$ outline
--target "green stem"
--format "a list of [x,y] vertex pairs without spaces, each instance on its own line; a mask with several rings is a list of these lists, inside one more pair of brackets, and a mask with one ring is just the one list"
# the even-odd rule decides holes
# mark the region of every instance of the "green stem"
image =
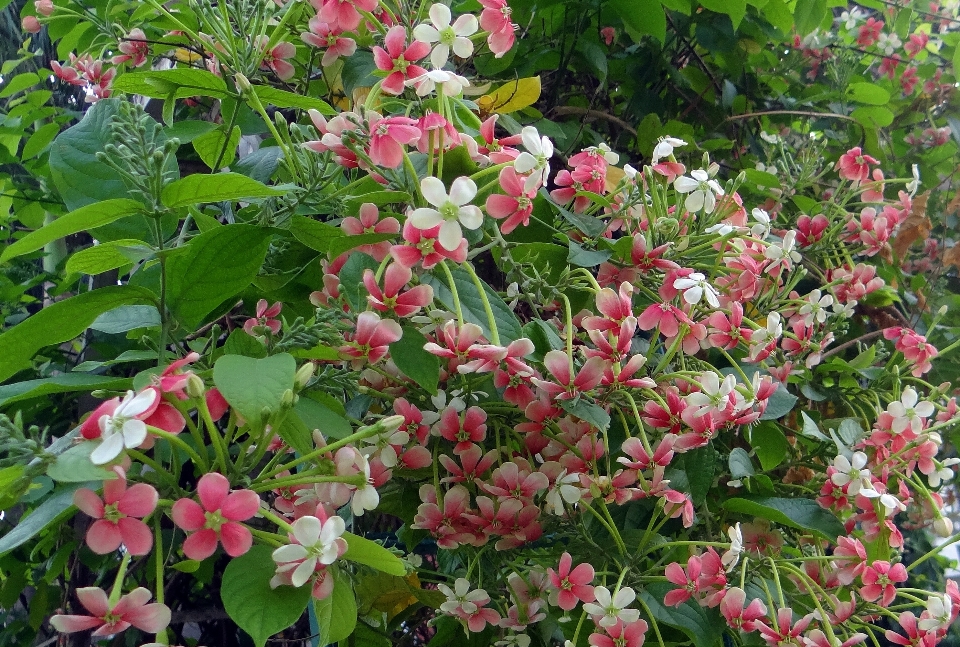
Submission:
[[481,280],[470,262],[467,262],[462,265],[470,275],[477,290],[483,304],[491,334],[491,343],[496,346],[500,346],[500,339],[496,321],[492,308]]
[[200,467],[203,472],[209,472],[209,467],[206,461],[202,459],[198,453],[186,443],[176,435],[155,427],[147,425],[148,432],[165,439],[169,442],[182,448],[195,464]]
[[452,273],[447,265],[445,260],[441,260],[438,264],[444,272],[448,281],[454,303],[459,327],[464,326],[464,321],[461,304],[455,282]]
[[128,566],[131,560],[132,556],[130,552],[125,552],[122,559],[121,563],[113,584],[109,598],[108,605],[111,609],[117,604],[122,594],[122,586]]

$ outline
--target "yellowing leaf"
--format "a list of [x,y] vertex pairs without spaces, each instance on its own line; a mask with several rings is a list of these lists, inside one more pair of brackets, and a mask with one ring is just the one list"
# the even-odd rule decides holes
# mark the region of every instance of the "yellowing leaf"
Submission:
[[605,188],[608,193],[614,191],[620,182],[625,176],[625,172],[620,167],[608,166],[605,182]]
[[532,105],[540,98],[541,86],[540,76],[521,79],[507,83],[491,93],[481,97],[476,101],[483,116],[491,113],[508,114]]
[[179,61],[185,63],[194,63],[200,61],[202,57],[199,53],[183,48],[177,48],[175,51],[175,58]]

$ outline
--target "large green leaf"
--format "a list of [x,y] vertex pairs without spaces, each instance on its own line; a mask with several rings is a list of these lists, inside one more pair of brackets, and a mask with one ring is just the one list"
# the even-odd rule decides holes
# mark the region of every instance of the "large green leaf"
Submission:
[[215,384],[229,404],[233,407],[254,427],[259,427],[263,414],[271,415],[279,410],[284,392],[293,388],[296,369],[296,362],[291,355],[285,353],[259,359],[237,355],[225,355],[215,362],[213,376]]
[[822,22],[827,13],[827,0],[798,0],[794,12],[794,18],[796,31],[800,36],[804,36],[808,34],[818,27]]
[[159,327],[162,323],[158,309],[152,305],[123,305],[112,309],[100,315],[88,326],[92,329],[108,334],[118,334],[141,328]]
[[440,369],[439,358],[423,348],[428,341],[416,328],[404,327],[401,339],[389,345],[391,358],[399,370],[432,395],[436,394],[439,381]]
[[813,532],[834,543],[838,536],[847,535],[843,525],[831,512],[824,509],[814,500],[797,498],[763,497],[744,496],[728,499],[721,506],[727,510],[765,519],[790,527]]
[[93,375],[82,373],[68,373],[53,377],[26,381],[0,386],[0,407],[33,398],[59,393],[82,391],[92,391],[96,389],[124,390],[130,388],[131,382],[129,378]]
[[336,576],[333,590],[330,596],[322,600],[314,601],[314,610],[317,620],[320,635],[318,645],[330,645],[344,640],[352,634],[356,626],[358,614],[356,596],[349,580]]
[[[485,336],[488,340],[492,339],[488,320],[480,294],[469,273],[461,268],[453,268],[452,273],[455,285],[457,290],[464,319],[481,327]],[[515,314],[492,288],[484,282],[481,282],[491,307],[500,337],[501,344],[505,345],[523,336],[522,328]],[[433,286],[435,296],[449,311],[455,311],[455,303],[445,276],[441,279],[436,275],[423,276],[423,281]]]
[[311,600],[311,587],[279,586],[271,589],[270,582],[275,570],[275,564],[271,558],[272,551],[269,547],[256,545],[245,554],[230,561],[224,572],[220,593],[225,610],[238,626],[251,636],[255,645],[263,647],[269,637],[293,625],[301,616]]
[[343,536],[348,545],[348,551],[343,555],[343,559],[366,565],[391,575],[402,576],[406,574],[406,568],[398,557],[379,544],[346,531]]
[[[30,513],[21,519],[14,528],[0,539],[0,556],[4,555],[14,549],[30,540],[56,521],[65,519],[74,512],[73,499],[74,493],[82,484],[70,484],[57,489],[54,493]],[[89,484],[95,488],[97,484]]]
[[171,209],[196,204],[255,198],[262,198],[283,195],[283,191],[265,185],[258,181],[237,173],[215,173],[213,174],[193,174],[167,185],[162,192],[163,203]]
[[111,223],[119,219],[142,211],[144,207],[138,202],[128,199],[111,199],[79,208],[58,218],[52,222],[32,232],[5,248],[0,256],[0,264],[12,259],[32,252],[42,248],[49,243],[63,237]]
[[308,429],[312,430],[316,429],[321,431],[326,438],[342,439],[354,432],[349,421],[341,415],[323,404],[309,397],[300,397],[294,408],[294,412]]
[[95,275],[132,264],[153,255],[154,249],[149,244],[139,240],[123,239],[112,241],[86,248],[72,255],[67,261],[65,269],[68,276],[72,274],[80,274]]
[[235,126],[227,136],[227,124],[222,124],[214,130],[197,137],[192,141],[193,146],[198,155],[205,164],[215,171],[225,166],[231,165],[235,158],[242,131],[239,126]]
[[74,446],[56,457],[55,461],[48,467],[47,475],[54,480],[60,482],[79,483],[81,482],[111,480],[116,478],[116,474],[91,462],[90,455],[97,446],[96,442],[85,442]]
[[141,95],[146,97],[166,99],[171,97],[175,99],[202,96],[221,98],[227,95],[227,87],[223,78],[201,69],[185,67],[179,67],[175,69],[127,72],[118,76],[112,86],[115,91]]
[[170,258],[167,264],[168,292],[168,304],[179,320],[189,328],[194,328],[215,308],[225,300],[234,296],[250,285],[262,266],[269,243],[269,230],[252,225],[234,224],[213,229],[197,236],[190,242],[187,252]]
[[787,456],[789,446],[786,437],[778,424],[772,421],[764,421],[753,426],[750,433],[750,442],[764,470],[768,471],[777,467]]
[[324,253],[328,251],[333,240],[345,236],[344,232],[340,228],[313,220],[304,216],[294,215],[291,221],[290,232],[297,240],[313,250]]
[[746,13],[747,0],[700,0],[700,4],[711,11],[728,15],[732,21],[734,29],[736,30]]
[[847,87],[846,92],[847,96],[852,100],[861,103],[871,105],[885,105],[889,103],[890,99],[890,93],[886,90],[878,85],[871,83],[859,82],[857,83],[852,83]]
[[71,340],[81,333],[101,314],[124,304],[151,303],[154,297],[143,289],[131,286],[109,286],[52,304],[3,333],[0,337],[0,381],[5,380],[28,366],[30,360],[36,352],[47,346]]
[[669,607],[663,604],[664,596],[674,588],[671,584],[664,582],[657,582],[644,587],[638,595],[647,606],[658,623],[665,624],[680,630],[690,637],[692,644],[698,647],[712,647],[720,642],[726,626],[722,617],[716,609],[706,608],[689,600],[677,607]]
[[312,97],[267,86],[255,86],[254,89],[257,96],[264,105],[271,105],[281,108],[314,109],[325,115],[335,115],[336,111],[325,101]]

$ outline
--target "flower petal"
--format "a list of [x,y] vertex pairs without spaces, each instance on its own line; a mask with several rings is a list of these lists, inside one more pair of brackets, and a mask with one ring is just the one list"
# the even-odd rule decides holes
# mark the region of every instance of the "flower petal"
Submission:
[[108,436],[104,437],[99,446],[91,452],[90,457],[92,463],[96,465],[102,465],[108,463],[118,457],[123,450],[124,446],[124,437],[120,434],[115,433]]
[[246,553],[252,545],[252,533],[244,526],[235,522],[227,522],[220,528],[220,540],[223,545],[226,552],[232,557],[237,557]]
[[234,521],[244,521],[249,519],[258,513],[260,502],[259,495],[251,490],[238,490],[229,494],[226,499],[221,508],[221,514],[227,519]]
[[95,522],[91,526],[87,532],[86,539],[87,544],[94,553],[101,555],[109,554],[117,550],[122,542],[121,533],[117,525],[104,519],[100,519]]
[[320,537],[323,525],[319,519],[313,516],[305,516],[296,520],[292,525],[294,538],[303,546],[314,546],[318,541]]
[[449,196],[449,200],[459,207],[467,204],[476,196],[478,190],[476,184],[468,177],[463,176],[455,179],[452,183]]
[[102,617],[108,613],[110,609],[107,595],[101,588],[95,587],[85,587],[77,589],[76,593],[79,600],[86,610],[93,615]]
[[450,251],[456,250],[462,239],[462,231],[458,222],[452,221],[444,221],[441,226],[439,232],[438,241],[445,250]]
[[439,208],[449,200],[442,180],[432,176],[428,176],[421,181],[421,192],[426,200],[431,204]]
[[211,529],[204,528],[188,536],[184,542],[183,547],[184,554],[190,559],[201,561],[213,555],[217,547],[218,542],[216,533]]
[[130,553],[135,556],[147,555],[151,551],[153,544],[153,535],[149,527],[141,520],[127,517],[118,520],[117,524],[122,542]]
[[175,524],[182,529],[189,532],[198,530],[203,527],[206,521],[204,509],[197,502],[190,499],[183,498],[174,503],[171,510],[171,515]]
[[205,511],[213,511],[218,510],[222,507],[226,500],[229,489],[229,481],[221,474],[213,472],[204,475],[199,481],[197,485],[197,489],[201,503]]

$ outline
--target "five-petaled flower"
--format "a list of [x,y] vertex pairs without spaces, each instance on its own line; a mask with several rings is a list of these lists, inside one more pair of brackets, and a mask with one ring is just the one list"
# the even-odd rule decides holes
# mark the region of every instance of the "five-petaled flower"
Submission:
[[250,490],[229,491],[229,481],[221,474],[212,471],[201,477],[196,487],[201,503],[185,498],[180,499],[173,504],[171,512],[174,523],[189,534],[183,545],[184,554],[190,559],[201,561],[214,553],[219,541],[230,557],[237,557],[247,552],[253,543],[250,530],[240,523],[254,517],[259,509],[260,500],[258,495]]

